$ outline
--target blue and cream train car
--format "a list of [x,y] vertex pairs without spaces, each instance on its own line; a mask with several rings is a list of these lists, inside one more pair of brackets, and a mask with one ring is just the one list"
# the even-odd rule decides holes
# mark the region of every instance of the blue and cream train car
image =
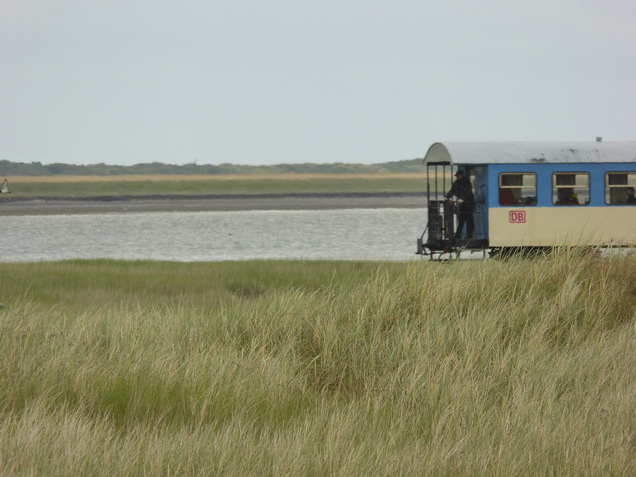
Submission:
[[[587,143],[434,143],[424,158],[427,174],[428,223],[422,236],[418,241],[418,253],[433,256],[465,250],[522,250],[560,246],[636,246],[636,203],[630,194],[636,186],[636,142],[605,142],[599,140]],[[472,213],[475,226],[470,238],[456,229],[457,219],[457,204],[445,197],[451,188],[454,174],[461,169],[471,181],[475,200]]]

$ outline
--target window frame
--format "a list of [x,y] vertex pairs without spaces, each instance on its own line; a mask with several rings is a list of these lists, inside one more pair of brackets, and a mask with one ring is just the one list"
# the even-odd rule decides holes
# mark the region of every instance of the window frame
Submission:
[[[537,171],[524,171],[518,172],[516,171],[512,172],[500,172],[498,176],[498,204],[502,207],[536,207],[538,202],[538,186]],[[501,190],[512,190],[516,189],[519,190],[524,189],[523,180],[521,185],[502,185],[502,180],[504,175],[511,176],[520,176],[529,175],[534,177],[534,203],[504,204],[501,203]]]
[[[588,206],[591,202],[592,194],[591,179],[591,175],[589,171],[556,171],[552,173],[552,179],[551,192],[552,196],[551,201],[553,206],[558,207],[567,207]],[[575,178],[575,184],[569,185],[557,185],[557,175],[567,175],[574,176],[581,175],[587,177],[587,182],[586,186],[587,190],[587,200],[582,204],[578,198],[577,199],[578,204],[559,204],[554,200],[559,198],[558,190],[569,188],[576,190],[577,189],[576,180]],[[577,188],[582,188],[582,185]]]
[[[615,188],[620,189],[618,188],[624,189],[628,187],[636,187],[636,171],[606,171],[604,177],[604,200],[606,205],[611,206],[633,206],[632,204],[628,204],[624,202],[620,203],[613,203],[609,201],[611,198],[611,190]],[[609,184],[609,174],[624,174],[628,176],[626,184]],[[630,184],[630,174],[634,177],[634,184]]]

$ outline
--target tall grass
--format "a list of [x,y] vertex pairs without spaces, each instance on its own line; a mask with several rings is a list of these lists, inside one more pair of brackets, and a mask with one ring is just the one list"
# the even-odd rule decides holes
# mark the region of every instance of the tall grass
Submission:
[[383,264],[311,262],[259,262],[240,264],[177,264],[142,262],[72,262],[0,265],[0,300],[7,306],[0,310],[0,475],[633,475],[636,465],[636,352],[635,347],[636,261],[634,257],[599,258],[565,254],[532,261]]

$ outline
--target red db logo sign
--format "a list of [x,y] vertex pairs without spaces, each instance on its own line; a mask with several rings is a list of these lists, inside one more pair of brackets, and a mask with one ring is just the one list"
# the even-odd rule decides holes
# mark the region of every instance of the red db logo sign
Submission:
[[510,211],[509,214],[509,222],[512,223],[525,223],[526,221],[526,212],[524,211]]

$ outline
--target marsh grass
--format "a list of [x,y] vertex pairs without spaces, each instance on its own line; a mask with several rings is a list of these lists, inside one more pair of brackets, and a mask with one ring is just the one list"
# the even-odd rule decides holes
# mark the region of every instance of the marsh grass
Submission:
[[332,174],[210,175],[146,175],[110,176],[25,176],[10,178],[13,196],[73,196],[77,197],[131,195],[185,195],[248,194],[312,193],[381,192],[420,192],[424,190],[424,174]]
[[0,475],[632,475],[636,467],[636,356],[635,347],[636,263],[634,257],[597,258],[570,253],[536,260],[392,264],[344,262],[268,262],[189,264],[150,262],[83,261],[0,265],[1,302],[0,333]]

